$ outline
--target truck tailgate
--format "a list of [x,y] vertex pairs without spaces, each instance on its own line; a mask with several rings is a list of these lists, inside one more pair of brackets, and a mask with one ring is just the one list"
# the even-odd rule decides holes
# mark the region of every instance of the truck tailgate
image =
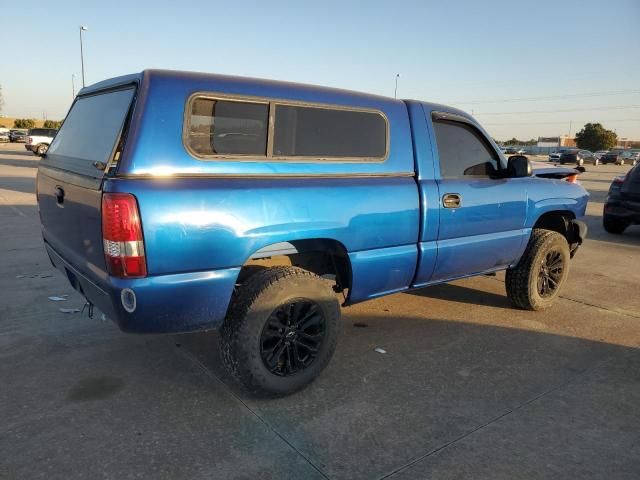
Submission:
[[37,179],[38,202],[42,229],[44,240],[64,258],[79,270],[93,273],[94,279],[96,275],[103,276],[105,269],[105,263],[102,244],[101,221],[101,190],[84,186],[75,185],[64,179],[65,175],[47,168],[40,168]]
[[101,93],[79,96],[74,103],[62,126],[39,165],[37,180],[37,197],[44,240],[66,261],[78,270],[96,281],[106,278],[106,266],[103,252],[101,215],[102,183],[106,168],[120,154],[122,133],[135,95],[135,86],[129,85],[122,88]]

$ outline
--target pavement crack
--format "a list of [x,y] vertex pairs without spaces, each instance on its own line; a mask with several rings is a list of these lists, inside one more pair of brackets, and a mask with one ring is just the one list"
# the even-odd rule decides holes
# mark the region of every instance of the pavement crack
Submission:
[[261,416],[246,402],[239,396],[234,391],[203,363],[196,356],[182,348],[178,351],[184,358],[193,363],[205,374],[221,385],[223,389],[245,408],[261,423],[271,432],[279,438],[290,448],[300,456],[308,464],[324,478],[326,479],[330,478],[303,453],[282,434],[275,429],[268,421]]
[[482,424],[481,424],[448,442],[431,450],[424,454],[411,460],[403,465],[382,476],[377,480],[384,480],[404,471],[421,461],[433,455],[442,451],[481,430],[518,411],[536,401],[567,386],[576,380],[586,375],[599,368],[611,360],[613,356],[608,357],[566,379],[565,381],[558,384],[525,401]]

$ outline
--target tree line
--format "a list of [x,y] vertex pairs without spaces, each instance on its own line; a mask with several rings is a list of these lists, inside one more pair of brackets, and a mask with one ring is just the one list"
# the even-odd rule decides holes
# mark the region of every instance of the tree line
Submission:
[[[616,146],[618,139],[617,135],[614,131],[604,128],[602,124],[598,123],[588,123],[575,135],[576,146],[580,149],[593,151],[604,150],[608,150]],[[529,140],[520,140],[515,138],[502,142],[496,142],[506,146],[525,146],[536,145],[537,140],[533,139]]]
[[[35,128],[36,124],[34,119],[27,119],[21,118],[23,119],[15,119],[14,122],[13,128],[30,129]],[[48,120],[44,120],[43,128],[59,129],[63,121]]]

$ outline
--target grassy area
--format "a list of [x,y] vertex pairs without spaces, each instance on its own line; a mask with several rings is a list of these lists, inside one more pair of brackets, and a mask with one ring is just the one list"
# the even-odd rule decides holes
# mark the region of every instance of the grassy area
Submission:
[[[8,128],[13,128],[15,119],[17,119],[13,117],[0,117],[0,129],[1,127]],[[33,119],[35,122],[35,127],[38,128],[43,127],[44,121],[44,120]]]

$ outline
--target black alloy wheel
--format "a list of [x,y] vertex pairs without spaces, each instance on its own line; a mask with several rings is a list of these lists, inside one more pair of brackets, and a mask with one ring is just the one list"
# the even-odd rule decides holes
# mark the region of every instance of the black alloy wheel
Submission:
[[564,266],[564,258],[559,250],[554,249],[547,252],[546,255],[541,264],[538,279],[538,284],[537,286],[539,295],[544,298],[550,297],[554,295],[559,286],[563,276]]
[[298,298],[279,306],[272,312],[263,329],[260,340],[261,357],[265,365],[270,372],[279,376],[291,376],[307,368],[314,362],[325,338],[326,322],[324,315],[320,306],[311,300],[302,298]]

